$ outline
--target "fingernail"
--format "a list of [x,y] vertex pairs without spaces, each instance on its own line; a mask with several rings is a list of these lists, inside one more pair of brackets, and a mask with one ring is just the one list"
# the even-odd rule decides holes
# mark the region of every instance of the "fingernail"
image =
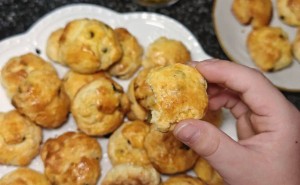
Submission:
[[174,131],[174,135],[183,142],[189,142],[194,135],[198,132],[198,130],[197,126],[191,123],[183,123],[185,124],[181,124],[178,128],[177,126]]

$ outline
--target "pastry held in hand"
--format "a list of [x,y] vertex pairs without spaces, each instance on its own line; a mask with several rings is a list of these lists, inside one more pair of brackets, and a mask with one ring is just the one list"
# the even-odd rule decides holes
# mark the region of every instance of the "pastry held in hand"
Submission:
[[278,27],[264,27],[257,29],[253,30],[248,36],[247,41],[247,45],[248,51],[252,59],[258,68],[259,67],[262,71],[270,72],[279,70],[288,67],[292,62],[292,49],[291,44],[288,39],[286,32],[282,29]]
[[36,171],[29,168],[19,168],[3,176],[0,180],[0,184],[3,185],[51,185],[50,180],[49,182],[45,175],[41,173]]
[[149,86],[153,94],[152,97],[148,97],[153,100],[149,102],[148,106],[151,112],[151,116],[150,123],[153,123],[154,125],[159,131],[166,132],[173,129],[175,123],[188,118],[201,119],[205,114],[207,109],[208,103],[208,98],[206,90],[207,86],[206,80],[204,78],[196,69],[190,66],[182,64],[176,63],[178,64],[169,65],[164,67],[160,67],[154,68],[150,71],[146,78],[146,82]]
[[269,25],[270,21],[272,17],[272,4],[271,0],[234,0],[232,6],[232,12],[236,19],[242,24],[246,25],[250,24],[255,28],[263,27]]

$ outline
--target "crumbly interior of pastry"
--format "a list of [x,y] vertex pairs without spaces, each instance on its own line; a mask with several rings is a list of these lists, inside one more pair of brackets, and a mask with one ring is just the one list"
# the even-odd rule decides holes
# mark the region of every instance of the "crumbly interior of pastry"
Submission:
[[284,30],[278,27],[265,27],[253,30],[248,36],[247,41],[247,47],[251,57],[256,65],[263,71],[277,71],[284,68],[288,67],[292,62],[292,49],[291,44],[288,39],[288,37]]
[[251,24],[254,28],[265,27],[263,26],[268,26],[271,20],[272,16],[272,4],[271,0],[234,0],[232,4],[232,12],[236,19],[242,24],[246,25]]
[[149,166],[144,166],[129,164],[124,163],[124,164],[117,165],[115,166],[107,173],[102,182],[102,185],[159,185],[160,183],[160,176],[159,174],[153,167]]
[[46,141],[41,150],[41,158],[44,164],[45,168],[45,174],[52,184],[64,184],[81,185],[83,184],[96,185],[101,173],[100,161],[102,157],[102,150],[100,145],[95,138],[90,137],[82,133],[70,132],[66,132],[58,137],[49,139]]
[[9,173],[4,175],[0,180],[0,184],[3,185],[51,185],[50,181],[47,179],[45,175],[37,171],[33,170],[32,169],[23,167],[24,168],[19,168]]

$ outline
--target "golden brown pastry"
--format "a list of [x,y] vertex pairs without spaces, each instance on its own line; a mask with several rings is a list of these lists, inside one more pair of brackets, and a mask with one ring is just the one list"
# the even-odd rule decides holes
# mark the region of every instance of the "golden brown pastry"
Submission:
[[153,94],[152,96],[147,98],[147,106],[151,111],[151,116],[150,123],[153,123],[156,128],[160,131],[165,132],[173,129],[175,124],[180,121],[184,119],[192,118],[197,119],[201,119],[205,115],[208,104],[208,98],[206,90],[207,86],[206,80],[204,78],[196,69],[187,65],[177,63],[177,64],[170,65],[162,67],[153,68],[147,76],[146,80],[146,84],[148,84]]
[[101,173],[100,161],[102,157],[102,151],[100,145],[95,138],[90,137],[82,133],[67,132],[56,138],[48,139],[43,146],[41,152],[41,158],[44,164],[45,169],[44,173],[51,182],[52,184],[67,185],[81,185],[85,184],[92,185],[96,185]]
[[189,61],[191,61],[191,55],[189,50],[188,49],[181,41],[164,37],[158,37],[154,42],[149,45],[147,49],[145,58],[142,62],[143,67],[147,68],[159,66],[163,66],[171,64],[180,63],[185,63]]
[[130,163],[140,165],[149,165],[150,162],[144,147],[144,140],[149,131],[149,125],[141,121],[133,121],[124,123],[110,136],[108,144],[108,155],[111,162],[114,165],[125,163]]
[[276,2],[278,14],[280,19],[281,20],[286,24],[292,26],[300,26],[300,1],[298,0],[277,0]]
[[140,68],[142,60],[143,50],[142,46],[139,43],[135,36],[130,33],[127,29],[123,28],[118,28],[114,30],[123,50],[123,55],[121,59],[111,67],[110,66],[109,73],[113,76],[115,76],[121,79],[128,79],[133,76],[136,71]]
[[199,179],[196,178],[191,176],[185,175],[176,175],[178,176],[173,176],[168,178],[166,181],[161,184],[162,185],[207,185]]
[[41,128],[36,125],[32,122],[17,112],[17,111],[13,110],[6,113],[0,113],[0,164],[25,166],[29,164],[35,156],[37,156],[39,151],[41,140],[42,142],[42,132]]
[[102,185],[159,185],[160,183],[160,174],[151,166],[142,166],[124,163],[124,164],[117,165],[115,166],[110,170],[108,172],[104,178],[101,184]]
[[247,42],[248,51],[252,59],[258,68],[264,71],[269,71],[267,72],[276,71],[285,68],[292,63],[292,51],[291,44],[288,39],[288,37],[284,30],[278,27],[263,27],[258,29],[254,30],[248,35]]
[[[146,78],[148,74],[151,69],[150,68],[146,68],[146,69],[141,70],[136,77],[132,80],[131,81],[129,85],[127,94],[130,102],[130,111],[126,114],[130,121],[131,120],[146,120],[150,114],[147,109],[146,109],[148,97],[153,97],[153,94],[151,90],[149,85],[146,84]],[[144,105],[146,108],[143,107]],[[149,101],[151,101],[150,98]]]
[[68,97],[65,92],[61,88],[61,81],[56,74],[52,72],[39,70],[32,71],[34,72],[29,73],[25,80],[19,85],[18,91],[13,97],[12,102],[19,112],[27,116],[31,120],[43,127],[48,128],[55,128],[61,126],[67,119],[70,107],[70,101]]
[[91,74],[83,74],[75,72],[71,70],[65,74],[65,75],[63,79],[63,88],[71,101],[73,100],[76,94],[80,88],[92,81],[100,77],[106,76],[104,72],[99,72]]
[[241,24],[246,25],[250,24],[255,28],[263,27],[269,25],[270,22],[272,17],[272,4],[271,0],[234,0],[232,6],[232,12],[235,17]]
[[31,169],[27,168],[19,168],[3,176],[0,180],[0,184],[3,185],[51,185],[51,184],[43,173],[42,175],[41,173]]
[[28,53],[23,55],[11,58],[4,66],[1,71],[1,75],[2,83],[9,97],[12,98],[17,92],[20,85],[27,77],[30,73],[37,70],[42,71],[48,71],[53,73],[57,73],[56,72],[53,66],[45,61],[40,57],[32,53]]
[[[89,19],[77,19],[69,22],[65,27],[62,34],[59,39],[58,60],[59,63],[64,64],[68,66],[73,70],[80,73],[93,73],[101,70],[105,70],[109,68],[112,64],[116,62],[121,58],[122,54],[122,50],[119,42],[112,28],[106,24],[98,20],[94,19]],[[58,47],[56,41],[55,43],[55,36],[51,37],[50,35],[49,39],[53,39],[54,41],[48,41],[49,45],[47,47],[54,48]],[[56,58],[54,53],[54,57],[50,54],[49,58]]]
[[300,29],[298,28],[295,38],[292,44],[292,52],[295,59],[299,62],[300,62]]
[[164,174],[174,174],[186,171],[193,167],[198,157],[198,155],[191,149],[176,139],[172,132],[164,133],[157,131],[155,128],[151,127],[150,131],[145,138],[144,145],[150,160],[155,169]]
[[203,120],[208,122],[211,123],[217,127],[220,127],[223,121],[223,113],[222,109],[220,109],[216,111],[208,110],[207,111],[205,115],[202,119]]
[[213,169],[213,167],[204,159],[200,157],[199,157],[193,169],[197,176],[199,178],[203,181],[208,185],[223,185],[224,183],[222,178],[217,171]]
[[[59,59],[59,55],[60,39],[62,35],[64,30],[63,28],[60,28],[55,31],[51,33],[47,41],[46,48],[46,54],[50,60],[51,59],[52,61],[59,62],[57,63],[62,62]],[[63,64],[65,63],[60,63]]]
[[112,132],[120,126],[123,121],[125,115],[129,108],[129,102],[127,96],[123,91],[122,87],[117,83],[111,79],[107,77],[101,77],[89,83],[80,89],[74,98],[72,104],[71,111],[76,121],[78,128],[85,133],[89,135],[96,136],[102,136],[108,134]]

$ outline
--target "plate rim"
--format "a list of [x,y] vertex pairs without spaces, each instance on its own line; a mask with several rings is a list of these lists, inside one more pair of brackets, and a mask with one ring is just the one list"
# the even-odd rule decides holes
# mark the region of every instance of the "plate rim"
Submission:
[[[232,62],[243,65],[234,58],[229,52],[224,45],[223,40],[221,38],[219,30],[220,30],[217,25],[216,20],[216,12],[217,2],[223,0],[214,0],[212,10],[212,14],[213,26],[215,33],[215,34],[220,45],[223,51],[229,59]],[[280,90],[283,91],[295,93],[299,93],[300,92],[300,88],[296,88],[292,89],[293,88],[288,88],[278,85],[273,84],[275,83],[271,83]],[[265,75],[263,75],[267,78],[272,82],[272,80]],[[259,71],[263,74],[266,72]],[[255,69],[257,69],[256,67]]]

